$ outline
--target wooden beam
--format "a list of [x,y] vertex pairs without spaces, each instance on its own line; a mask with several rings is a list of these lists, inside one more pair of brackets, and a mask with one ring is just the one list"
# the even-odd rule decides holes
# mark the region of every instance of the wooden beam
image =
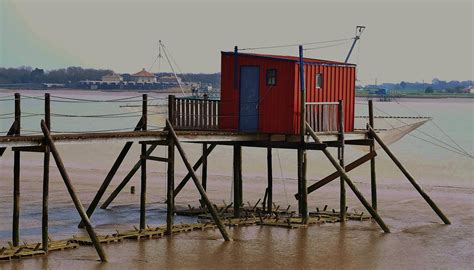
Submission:
[[[11,126],[6,135],[7,136],[11,136],[15,134],[16,130],[16,124],[14,121]],[[0,150],[0,157],[3,156],[4,153],[6,149],[6,147],[1,147]]]
[[298,149],[317,150],[321,150],[326,148],[327,146],[324,142],[323,144],[311,143],[290,142],[280,141],[282,142],[276,141],[240,141],[236,142],[216,141],[212,142],[219,145],[235,145],[237,144],[244,147],[251,147],[268,148],[266,147],[285,149]]
[[[208,157],[207,153],[208,145],[207,143],[203,143],[202,148],[202,162],[201,177],[202,185],[205,191],[207,191],[207,182],[208,164]],[[203,204],[202,201],[202,197],[201,199],[201,203]],[[203,206],[205,205],[201,205]]]
[[374,139],[377,141],[382,148],[392,160],[404,175],[420,194],[436,213],[442,220],[446,224],[451,224],[451,222],[431,199],[416,182],[408,171],[395,156],[387,146],[369,125],[369,130]]
[[[43,175],[43,185],[42,208],[42,247],[43,251],[48,252],[49,244],[49,205],[48,207],[49,201],[49,178],[50,156],[50,151],[48,146],[44,146],[44,152]],[[50,103],[50,94],[45,92],[45,123],[48,130],[51,130]]]
[[196,174],[194,170],[189,162],[187,157],[173,128],[168,119],[167,121],[167,125],[169,132],[175,141],[175,144],[189,173],[191,173],[191,177],[205,203],[207,208],[210,213],[213,220],[217,226],[223,237],[227,241],[232,241],[228,234],[223,224],[219,218],[214,207],[208,198],[207,195],[198,179]]
[[233,148],[233,186],[234,184],[233,192],[234,190],[233,197],[234,217],[240,217],[241,213],[241,210],[243,202],[243,198],[242,187],[243,189],[242,180],[242,147],[239,145],[234,145]]
[[[344,121],[344,105],[343,100],[339,100],[338,109],[338,117],[339,131],[340,135],[339,136],[340,147],[338,149],[338,153],[339,163],[341,167],[345,170],[345,166],[344,153],[345,147],[344,128],[345,130]],[[343,178],[341,176],[340,181],[340,219],[341,223],[345,223],[346,219],[346,196],[345,183]]]
[[[308,194],[309,194],[329,183],[341,176],[341,175],[338,170],[330,175],[324,178],[308,187]],[[348,172],[356,168],[370,160],[372,158],[377,155],[376,152],[370,152],[345,166],[345,171]],[[296,199],[300,199],[299,198],[298,194],[295,194]]]
[[173,230],[174,216],[174,193],[173,195],[174,189],[174,172],[175,164],[174,166],[175,158],[175,141],[171,135],[169,138],[167,165],[168,165],[167,172],[167,235],[171,235]]
[[[14,151],[14,164],[13,171],[14,169],[13,194],[13,210],[12,233],[12,242],[15,247],[19,245],[19,229],[20,207],[20,151]],[[20,136],[21,124],[21,101],[20,94],[15,93],[15,131],[14,136]]]
[[267,151],[267,184],[266,201],[264,198],[264,203],[266,202],[267,206],[267,212],[271,214],[272,213],[273,201],[273,176],[272,155],[272,148],[268,146]]
[[[376,176],[375,157],[373,157],[370,162],[370,166],[371,186],[371,192],[372,206],[376,211],[377,209],[377,193]],[[374,118],[373,105],[373,101],[369,99],[368,103],[369,115],[369,124],[372,128],[374,125]],[[370,142],[369,147],[369,151],[371,152],[375,150],[375,146],[373,137],[369,132],[369,138]]]
[[[371,206],[353,183],[345,171],[339,164],[329,151],[326,149],[323,150],[323,152],[328,159],[341,175],[354,193],[364,206],[369,212],[379,225],[386,233],[390,232],[389,228],[386,226],[382,219],[378,214]],[[310,135],[316,142],[320,143],[319,139],[315,133],[309,125],[306,125]]]
[[85,210],[79,198],[77,197],[75,189],[66,170],[62,160],[52,138],[44,120],[41,120],[41,128],[43,132],[46,142],[52,154],[61,175],[68,191],[73,202],[82,220],[84,221],[85,227],[102,262],[107,261],[106,255],[102,247],[92,226]]
[[[147,174],[146,159],[141,159],[141,178],[140,201],[140,222],[139,229],[146,229],[146,201],[147,179]],[[142,115],[143,123],[142,130],[147,131],[147,94],[143,94],[142,107]],[[147,149],[147,145],[143,144],[141,146],[141,156],[146,156]]]
[[169,161],[169,159],[167,158],[162,157],[150,156],[140,156],[141,159],[145,159],[155,161],[161,162],[165,162],[165,163]]
[[12,147],[12,151],[27,152],[44,153],[46,149],[47,148],[43,145],[41,146],[32,146],[16,147]]

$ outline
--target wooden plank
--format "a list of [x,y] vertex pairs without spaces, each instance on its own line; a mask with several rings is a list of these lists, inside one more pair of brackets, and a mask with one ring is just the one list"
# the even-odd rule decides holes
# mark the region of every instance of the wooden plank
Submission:
[[161,157],[151,156],[147,155],[149,156],[140,156],[141,159],[145,159],[150,160],[161,162],[169,162],[169,159],[167,158]]

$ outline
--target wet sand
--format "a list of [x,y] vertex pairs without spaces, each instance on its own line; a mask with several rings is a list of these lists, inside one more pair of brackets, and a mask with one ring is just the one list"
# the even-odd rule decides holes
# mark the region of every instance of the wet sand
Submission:
[[[234,241],[226,244],[221,238],[218,231],[180,233],[172,237],[140,241],[129,241],[104,246],[111,262],[99,264],[94,248],[83,246],[76,250],[52,252],[47,256],[0,262],[0,269],[153,269],[160,267],[167,269],[296,269],[326,268],[335,269],[467,269],[472,266],[474,235],[473,189],[424,186],[424,188],[453,222],[450,226],[442,225],[441,221],[405,179],[399,178],[400,184],[379,184],[379,211],[393,233],[384,234],[376,223],[351,221],[346,224],[328,224],[293,230],[281,228],[257,227],[234,228],[229,230]],[[34,154],[25,154],[23,166],[29,168],[22,171],[21,239],[39,241],[40,237],[41,207],[41,158]],[[98,210],[91,219],[100,233],[113,232],[115,228],[130,228],[138,223],[139,189],[138,174],[130,184],[137,186],[137,194],[131,195],[128,186],[108,210]],[[78,217],[54,165],[52,171],[50,212],[51,218],[50,228],[53,239],[61,239],[82,232],[76,228]],[[89,162],[72,162],[66,153],[65,160],[74,183],[83,202],[90,202],[107,170],[91,164],[107,156],[112,157],[117,148],[113,148],[107,152],[94,157]],[[148,223],[154,225],[163,224],[165,219],[165,169],[163,165],[151,163],[150,169],[148,195]],[[1,211],[0,232],[1,244],[5,245],[10,236],[11,224],[11,182],[2,181],[0,195]],[[209,180],[209,196],[214,202],[229,201],[231,190],[231,177],[223,175],[212,175]],[[309,196],[311,209],[328,204],[330,209],[338,206],[338,181]],[[246,176],[244,180],[244,201],[254,202],[263,195],[267,180],[257,176]],[[275,198],[277,204],[287,205],[286,197],[291,205],[297,205],[292,196],[296,191],[296,179],[287,179],[284,187],[281,181],[275,180]],[[177,198],[177,205],[197,204],[198,193],[192,185],[188,185]],[[350,208],[364,209],[348,189],[348,204]],[[1,173],[2,179],[10,179],[11,165],[4,162]],[[369,198],[370,186],[366,181],[356,182],[360,190]],[[114,188],[134,160],[130,158],[113,183]],[[192,218],[176,217],[177,222],[192,222]],[[64,154],[67,148],[76,146],[64,146],[60,149]],[[110,159],[101,163],[113,163]],[[10,160],[8,151],[5,160]],[[178,173],[177,180],[184,174]]]

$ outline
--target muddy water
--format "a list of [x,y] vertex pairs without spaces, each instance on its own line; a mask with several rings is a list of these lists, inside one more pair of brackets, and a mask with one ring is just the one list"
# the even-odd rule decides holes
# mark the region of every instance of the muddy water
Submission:
[[[271,268],[284,269],[336,268],[353,269],[470,269],[472,264],[474,237],[473,164],[472,160],[421,142],[412,137],[407,137],[391,146],[419,182],[451,220],[453,224],[449,226],[442,225],[441,221],[384,155],[380,154],[377,160],[379,188],[379,211],[391,230],[392,234],[383,234],[376,223],[351,221],[346,224],[328,224],[296,230],[254,227],[230,229],[230,233],[234,241],[226,244],[217,231],[183,233],[170,238],[138,242],[132,241],[105,246],[110,262],[103,264],[97,262],[97,256],[92,246],[70,251],[54,252],[48,256],[9,262],[0,262],[0,269],[32,269],[37,268],[64,269],[153,269],[159,267],[181,269],[267,269]],[[59,149],[81,199],[87,206],[121,148],[121,144],[112,143],[93,145],[63,145]],[[469,100],[409,100],[402,103],[420,113],[434,116],[440,126],[450,130],[450,135],[472,152],[473,138],[473,103]],[[36,241],[40,239],[42,154],[27,153],[22,155],[21,240]],[[117,229],[127,229],[139,222],[139,174],[129,184],[137,186],[137,194],[131,195],[128,186],[107,211],[98,209],[91,220],[100,233],[109,233]],[[82,232],[76,228],[78,217],[56,169],[52,166],[50,200],[50,228],[53,239],[61,239]],[[297,206],[293,196],[296,191],[296,153],[281,150],[274,154],[275,200],[277,204]],[[210,156],[209,196],[214,202],[231,201],[231,147],[219,147]],[[263,196],[266,185],[265,151],[244,148],[244,201],[254,202]],[[0,161],[0,246],[4,246],[11,236],[12,182],[12,153],[8,150]],[[163,224],[165,219],[166,171],[164,164],[150,163],[147,222],[151,225]],[[338,183],[334,182],[308,197],[311,209],[328,204],[330,208],[338,208]],[[309,175],[311,183],[333,171],[319,153],[310,153]],[[370,199],[369,171],[366,166],[350,172],[361,191]],[[199,197],[195,189],[189,184],[177,198],[177,205],[196,204]],[[140,150],[134,147],[112,184],[114,188],[136,161]],[[74,129],[79,124],[92,130],[102,126],[104,122],[70,123],[59,118],[53,124],[59,130]],[[392,114],[412,114],[395,103],[379,104],[380,108]],[[107,104],[99,108],[91,106],[82,114],[125,110],[113,104]],[[122,119],[105,122],[111,128],[134,124],[135,119]],[[110,95],[79,92],[65,92],[60,95],[103,98]],[[24,104],[23,111],[41,112],[41,103],[30,100]],[[55,104],[52,109],[58,112],[82,112],[68,104]],[[348,204],[351,209],[364,210],[348,189]],[[199,147],[185,146],[194,161],[199,155]],[[364,153],[350,148],[346,154],[349,161]],[[38,119],[33,118],[24,122],[24,128],[34,130]],[[426,125],[422,129],[438,137],[442,136],[435,127]],[[183,164],[178,164],[177,180],[184,175]],[[176,217],[176,222],[194,222],[193,218]],[[166,148],[159,148],[155,155],[166,155]],[[1,119],[2,130],[9,127],[9,122]],[[9,104],[1,107],[2,113],[7,112]],[[364,114],[364,105],[359,105],[358,112]]]

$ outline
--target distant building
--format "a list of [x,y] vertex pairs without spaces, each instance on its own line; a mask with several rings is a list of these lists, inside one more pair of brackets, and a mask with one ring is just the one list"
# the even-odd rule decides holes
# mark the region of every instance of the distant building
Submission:
[[182,81],[180,77],[168,76],[162,76],[157,80],[161,83],[170,84],[181,83]]
[[105,82],[114,82],[118,83],[123,81],[123,77],[120,75],[115,73],[111,73],[113,74],[110,74],[102,76],[102,81]]
[[148,72],[143,68],[141,71],[131,75],[132,80],[136,82],[137,83],[156,83],[157,81],[156,76],[152,73]]

